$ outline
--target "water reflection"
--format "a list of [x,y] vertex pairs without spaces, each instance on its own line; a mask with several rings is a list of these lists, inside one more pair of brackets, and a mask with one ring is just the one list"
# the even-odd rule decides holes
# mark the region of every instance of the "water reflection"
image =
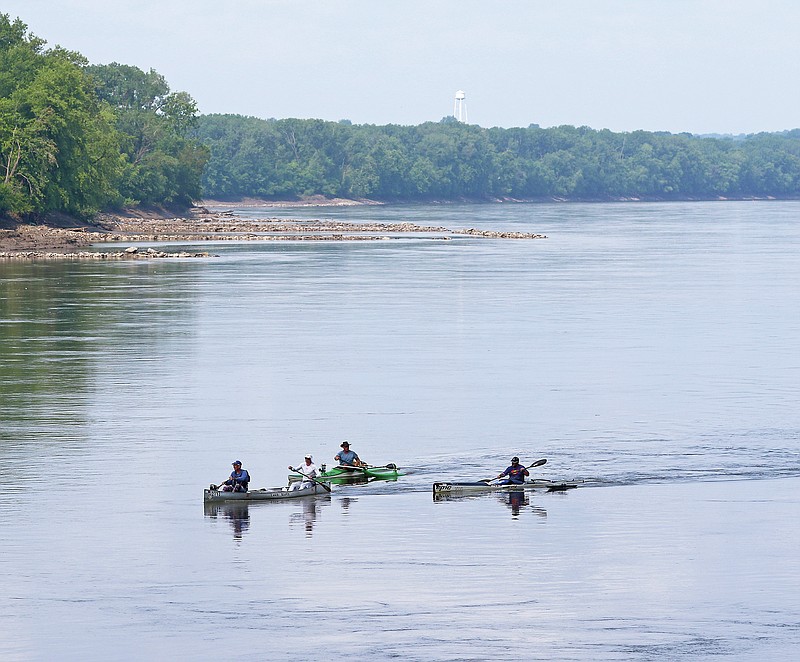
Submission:
[[250,526],[249,503],[220,503],[208,502],[204,504],[204,515],[213,519],[227,519],[229,522],[233,531],[233,537],[235,541],[240,542]]
[[304,526],[306,538],[312,538],[313,531],[317,518],[323,507],[329,505],[331,501],[330,495],[326,495],[318,498],[307,498],[301,499],[302,503],[302,512],[291,513],[290,520],[291,523],[300,522]]
[[276,507],[280,504],[293,507],[293,511],[289,516],[290,525],[301,523],[305,531],[306,537],[311,537],[316,522],[323,507],[331,504],[331,498],[329,494],[294,499],[290,505],[285,500],[272,502],[268,501],[240,503],[234,502],[204,502],[204,516],[212,519],[227,520],[231,526],[234,541],[240,542],[249,530],[251,525],[250,508],[265,508]]
[[511,513],[512,518],[516,519],[524,512],[530,512],[536,516],[543,518],[547,518],[547,510],[544,508],[531,502],[530,497],[531,493],[525,490],[512,490],[510,491],[496,492],[477,494],[434,493],[433,498],[434,502],[454,501],[460,501],[464,500],[493,498],[508,507]]
[[195,284],[181,279],[179,288],[172,279],[186,275],[180,265],[162,265],[158,279],[152,279],[146,265],[67,262],[37,263],[0,263],[0,442],[0,478],[11,473],[17,464],[61,453],[84,454],[93,442],[90,433],[95,393],[103,392],[106,402],[124,391],[135,391],[134,383],[150,386],[153,372],[140,370],[143,364],[156,365],[163,355],[175,361],[175,344],[184,344],[193,331],[193,303]]
[[498,501],[505,504],[511,510],[512,518],[517,518],[520,514],[521,510],[530,506],[530,511],[535,515],[543,518],[547,518],[547,512],[544,508],[531,504],[529,494],[523,490],[513,490],[506,493],[496,493],[495,495]]

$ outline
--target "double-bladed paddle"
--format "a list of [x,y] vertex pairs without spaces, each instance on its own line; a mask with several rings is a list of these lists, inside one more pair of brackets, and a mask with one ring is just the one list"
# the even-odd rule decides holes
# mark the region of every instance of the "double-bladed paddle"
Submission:
[[[528,469],[546,464],[547,460],[543,458],[536,461],[524,468]],[[482,479],[482,480],[478,482],[489,482],[496,479],[500,477],[498,476],[486,479]]]

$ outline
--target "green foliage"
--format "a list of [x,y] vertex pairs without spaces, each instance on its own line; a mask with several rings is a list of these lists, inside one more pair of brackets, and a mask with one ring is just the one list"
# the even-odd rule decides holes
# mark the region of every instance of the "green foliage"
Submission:
[[146,72],[132,66],[112,63],[107,65],[92,65],[86,69],[92,78],[96,97],[114,109],[123,160],[122,172],[118,182],[119,198],[127,204],[174,204],[187,205],[200,196],[200,180],[207,158],[207,149],[187,136],[196,123],[197,109],[194,100],[185,92],[171,93],[165,78],[153,70]]
[[117,173],[115,133],[111,124],[112,117],[94,96],[89,80],[83,70],[86,61],[78,54],[60,49],[44,50],[44,40],[28,35],[26,26],[18,19],[12,22],[7,15],[0,15],[0,143],[0,213],[26,214],[59,211],[81,217],[90,215],[104,205],[113,191],[113,183]]
[[735,140],[639,131],[622,133],[573,126],[484,129],[449,118],[416,126],[376,126],[314,120],[262,120],[234,115],[200,116],[195,135],[207,145],[212,153],[202,182],[205,196],[233,199],[249,196],[286,199],[313,194],[397,201],[517,198],[619,199],[623,198],[672,199],[761,196],[794,196],[800,194],[800,130],[779,134],[760,134]]
[[187,93],[172,93],[161,75],[121,65],[92,66],[79,54],[59,48],[45,49],[45,41],[28,33],[26,24],[0,13],[0,214],[22,215],[61,212],[85,218],[101,209],[136,202],[152,204],[188,204],[200,196],[200,178],[207,159],[207,149],[187,136],[194,126],[198,109]]

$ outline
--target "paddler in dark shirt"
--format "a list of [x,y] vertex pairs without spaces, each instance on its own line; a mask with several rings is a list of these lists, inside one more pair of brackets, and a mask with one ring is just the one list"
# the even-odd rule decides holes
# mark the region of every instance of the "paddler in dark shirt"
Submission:
[[232,463],[233,467],[233,470],[228,479],[222,483],[221,491],[247,492],[250,479],[249,473],[242,468],[242,464],[240,460],[237,460]]
[[507,475],[507,479],[498,483],[501,485],[523,485],[526,477],[530,475],[527,468],[519,463],[519,458],[515,456],[511,461],[511,465],[495,478],[500,479]]

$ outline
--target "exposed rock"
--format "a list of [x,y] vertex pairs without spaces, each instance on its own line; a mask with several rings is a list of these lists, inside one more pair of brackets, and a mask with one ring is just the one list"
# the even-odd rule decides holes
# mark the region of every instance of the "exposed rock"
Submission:
[[0,259],[5,260],[103,260],[135,260],[165,258],[206,258],[219,256],[206,252],[189,252],[185,251],[169,253],[152,249],[146,251],[131,253],[127,251],[87,251],[65,252],[29,251],[12,251],[0,252]]
[[546,239],[548,236],[541,234],[510,232],[503,232],[482,230],[471,228],[469,229],[455,230],[454,233],[491,238],[514,239]]
[[117,214],[98,214],[94,225],[77,223],[71,227],[64,221],[57,227],[46,225],[18,224],[11,221],[0,226],[0,257],[22,259],[105,259],[204,256],[208,253],[164,253],[152,248],[144,250],[132,245],[118,252],[81,251],[86,247],[106,242],[140,242],[281,241],[384,241],[410,234],[426,235],[429,239],[446,240],[459,235],[501,239],[542,239],[545,235],[472,229],[454,230],[439,226],[421,226],[409,222],[389,223],[346,223],[337,221],[268,219],[260,220],[236,218],[230,211],[212,212],[202,207],[196,207],[183,216],[162,214],[152,210]]

